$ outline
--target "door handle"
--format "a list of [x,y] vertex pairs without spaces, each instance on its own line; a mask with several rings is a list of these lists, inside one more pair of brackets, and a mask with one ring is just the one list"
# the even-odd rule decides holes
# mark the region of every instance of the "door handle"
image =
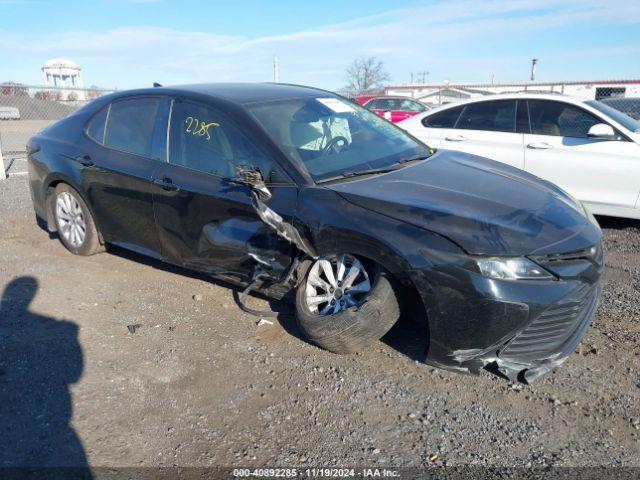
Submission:
[[75,160],[85,167],[89,167],[94,166],[94,164],[91,158],[88,154],[87,154],[79,156],[75,158]]
[[532,149],[551,149],[554,147],[553,146],[545,142],[536,142],[532,143],[528,143],[527,148]]
[[163,178],[159,178],[152,180],[153,184],[160,186],[163,190],[170,191],[178,191],[179,187],[173,183],[172,179],[168,177],[161,177]]
[[465,139],[467,138],[461,135],[448,135],[450,136],[446,136],[445,139],[446,141],[459,142],[467,140]]

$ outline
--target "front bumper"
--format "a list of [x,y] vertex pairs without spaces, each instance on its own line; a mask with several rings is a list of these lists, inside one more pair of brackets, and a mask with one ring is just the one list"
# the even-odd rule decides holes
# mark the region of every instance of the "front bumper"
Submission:
[[600,246],[595,250],[590,249],[565,255],[535,258],[543,266],[558,275],[559,280],[551,282],[531,281],[503,281],[486,278],[453,263],[413,272],[412,279],[421,295],[427,312],[430,338],[427,363],[450,370],[474,373],[485,367],[514,381],[531,382],[559,365],[573,352],[585,333],[596,311],[600,295],[599,281],[603,263]]

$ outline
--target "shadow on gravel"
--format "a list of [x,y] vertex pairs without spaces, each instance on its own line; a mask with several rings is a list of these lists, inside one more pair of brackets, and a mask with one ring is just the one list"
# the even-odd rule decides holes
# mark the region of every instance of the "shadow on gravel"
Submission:
[[[75,323],[38,314],[28,309],[38,290],[38,279],[28,276],[14,278],[5,286],[0,306],[0,468],[35,467],[44,479],[55,473],[48,469],[52,467],[75,467],[73,472],[67,471],[74,478],[91,478],[83,446],[74,430],[69,423],[72,417],[72,405],[69,385],[79,380],[83,370],[83,354],[77,338],[79,329]],[[41,467],[47,467],[47,471],[39,472]],[[19,470],[17,477],[27,470]]]
[[597,216],[596,218],[601,228],[604,228],[621,230],[629,228],[633,228],[640,229],[640,220],[631,219],[615,217]]

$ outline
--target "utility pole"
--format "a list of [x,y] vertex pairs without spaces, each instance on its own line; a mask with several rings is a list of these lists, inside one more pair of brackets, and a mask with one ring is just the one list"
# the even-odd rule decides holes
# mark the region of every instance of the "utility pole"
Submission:
[[530,79],[531,81],[535,81],[536,72],[536,68],[538,61],[538,59],[537,58],[533,58],[531,61],[531,72]]
[[1,137],[0,140],[0,180],[2,180],[6,179],[6,176],[4,164],[2,153],[2,146]]
[[273,55],[273,82],[275,83],[279,83],[279,76],[280,78],[279,71],[279,59],[277,55]]

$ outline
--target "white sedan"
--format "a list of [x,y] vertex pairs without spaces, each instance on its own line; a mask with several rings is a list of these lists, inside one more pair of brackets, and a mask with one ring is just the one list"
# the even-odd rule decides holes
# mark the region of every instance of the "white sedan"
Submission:
[[462,151],[493,159],[522,169],[556,184],[583,202],[592,213],[640,219],[640,122],[598,101],[586,101],[561,95],[520,93],[489,96],[444,106],[402,121],[397,125],[432,147]]

